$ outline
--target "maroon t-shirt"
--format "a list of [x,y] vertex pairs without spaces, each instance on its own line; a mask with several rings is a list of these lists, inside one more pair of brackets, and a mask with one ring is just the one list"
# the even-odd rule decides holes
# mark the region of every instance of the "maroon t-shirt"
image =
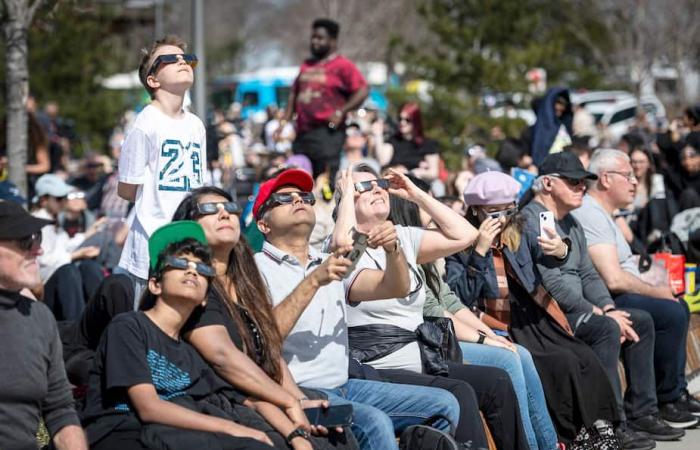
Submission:
[[328,123],[336,110],[341,109],[353,93],[367,85],[366,81],[355,65],[348,59],[339,54],[326,61],[308,60],[303,63],[298,76],[293,85],[296,96],[295,112],[297,113],[297,132],[301,134]]

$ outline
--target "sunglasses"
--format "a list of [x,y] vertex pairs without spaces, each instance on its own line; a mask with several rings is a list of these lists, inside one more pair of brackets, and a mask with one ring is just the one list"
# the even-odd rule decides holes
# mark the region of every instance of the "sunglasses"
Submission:
[[160,66],[165,65],[176,63],[182,58],[184,61],[194,69],[197,66],[198,62],[196,55],[192,54],[166,54],[156,57],[147,75],[150,76],[156,73]]
[[201,203],[197,204],[197,209],[200,216],[218,214],[220,210],[224,210],[230,214],[237,214],[241,212],[240,208],[236,202],[231,201],[229,202],[219,202]]
[[403,117],[399,117],[399,122],[402,123],[411,123],[411,122],[410,118]]
[[85,193],[83,192],[72,192],[68,194],[67,194],[66,198],[67,200],[84,199],[85,197]]
[[389,180],[385,179],[377,179],[373,180],[365,181],[355,183],[355,189],[358,193],[362,193],[367,191],[371,191],[373,188],[373,183],[376,183],[377,187],[378,187],[384,190],[388,190],[390,184]]
[[314,194],[310,192],[291,192],[289,193],[273,193],[267,201],[265,205],[265,210],[282,205],[291,204],[295,201],[295,196],[299,197],[304,204],[314,205],[316,200]]
[[181,258],[171,256],[167,257],[165,262],[163,265],[163,269],[170,268],[172,269],[185,270],[191,267],[192,264],[194,264],[196,272],[200,275],[204,277],[210,278],[215,276],[215,272],[213,268],[206,264],[202,263],[198,263]]
[[41,231],[33,234],[16,240],[19,247],[22,251],[27,252],[36,246],[40,246],[42,241],[42,236]]
[[493,219],[500,219],[501,217],[505,217],[507,218],[512,216],[517,213],[517,207],[513,207],[504,210],[491,212],[485,212],[485,214],[489,217]]
[[572,187],[577,187],[585,185],[585,179],[575,179],[559,175],[553,175],[552,177],[561,179],[563,181],[569,186]]

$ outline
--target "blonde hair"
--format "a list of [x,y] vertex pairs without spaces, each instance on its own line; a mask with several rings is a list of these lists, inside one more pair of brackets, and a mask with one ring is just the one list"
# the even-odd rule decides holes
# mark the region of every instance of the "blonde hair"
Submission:
[[140,81],[149,94],[152,100],[154,98],[155,90],[150,87],[147,82],[148,73],[153,63],[152,58],[157,49],[163,46],[175,46],[186,52],[187,44],[183,39],[175,35],[167,35],[164,38],[157,40],[151,44],[150,48],[145,47],[140,50],[141,58],[138,71]]

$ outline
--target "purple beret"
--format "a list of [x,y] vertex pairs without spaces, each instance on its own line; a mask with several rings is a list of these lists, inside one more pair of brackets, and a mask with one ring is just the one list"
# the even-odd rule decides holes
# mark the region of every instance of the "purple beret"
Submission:
[[512,177],[502,172],[494,171],[488,171],[475,176],[465,188],[463,194],[464,203],[468,206],[475,205],[475,206],[508,204],[517,200],[521,185]]

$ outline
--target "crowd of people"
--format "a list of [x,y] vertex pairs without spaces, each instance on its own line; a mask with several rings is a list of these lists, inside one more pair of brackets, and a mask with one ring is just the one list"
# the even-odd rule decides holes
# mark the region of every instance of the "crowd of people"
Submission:
[[[339,24],[319,18],[311,26],[310,58],[302,64],[285,110],[270,107],[267,121],[260,128],[240,118],[240,107],[214,113],[208,125],[182,107],[198,61],[182,40],[171,35],[144,48],[138,74],[152,101],[136,115],[128,114],[110,138],[109,156],[89,153],[77,165],[68,160],[71,140],[56,125],[56,104],[38,119],[28,104],[33,139],[27,171],[30,188],[26,198],[6,181],[0,181],[0,368],[6,381],[0,387],[0,448],[34,448],[41,420],[57,449],[265,449],[399,449],[398,438],[418,424],[454,441],[457,448],[514,450],[653,449],[657,441],[678,440],[700,420],[700,401],[689,393],[686,377],[686,346],[691,312],[700,311],[696,293],[675,291],[667,280],[649,282],[649,256],[661,249],[684,255],[692,268],[700,254],[700,106],[689,107],[663,130],[641,116],[618,143],[596,132],[581,105],[572,105],[568,90],[555,88],[533,104],[538,121],[516,138],[494,137],[499,150],[490,158],[483,143],[465,149],[461,171],[447,171],[437,142],[425,135],[420,106],[411,102],[400,106],[394,119],[364,106],[369,86],[352,62],[338,53]],[[331,424],[306,416],[311,410],[331,411],[342,406],[352,414]]]

